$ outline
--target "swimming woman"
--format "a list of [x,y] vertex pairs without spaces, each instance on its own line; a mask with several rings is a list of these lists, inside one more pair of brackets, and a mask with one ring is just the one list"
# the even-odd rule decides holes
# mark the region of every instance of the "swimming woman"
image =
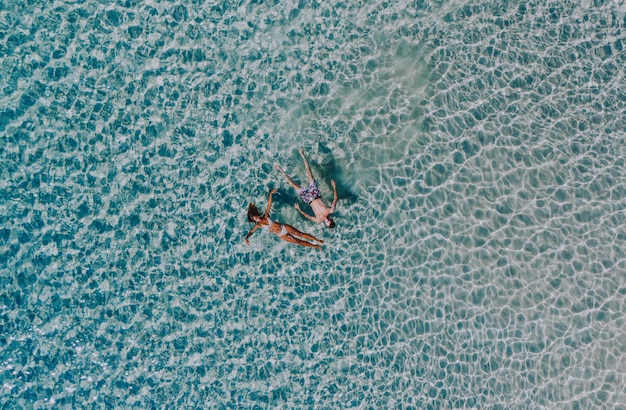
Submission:
[[334,198],[330,208],[322,201],[320,192],[302,148],[300,148],[299,152],[304,162],[309,182],[309,186],[300,186],[291,179],[280,165],[275,166],[276,169],[283,173],[289,184],[293,187],[304,202],[311,206],[315,216],[313,217],[301,210],[298,204],[295,205],[296,208],[303,216],[312,221],[318,223],[324,222],[328,228],[335,228],[335,222],[329,217],[336,211],[336,204],[338,200],[337,190],[335,181],[331,179],[331,183],[334,193]]
[[256,223],[245,238],[245,242],[248,246],[249,244],[248,238],[259,228],[263,228],[275,234],[280,238],[288,242],[294,243],[299,245],[321,249],[319,245],[302,240],[299,237],[322,244],[325,242],[318,239],[311,235],[301,232],[292,226],[273,221],[269,216],[270,209],[272,204],[272,196],[278,189],[273,189],[269,195],[267,207],[263,215],[262,216],[254,203],[250,203],[248,210],[248,221]]

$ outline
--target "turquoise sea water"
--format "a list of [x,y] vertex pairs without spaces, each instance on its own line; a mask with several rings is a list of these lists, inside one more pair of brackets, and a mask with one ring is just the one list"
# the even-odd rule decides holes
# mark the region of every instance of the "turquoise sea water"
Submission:
[[[3,408],[616,408],[626,404],[626,52],[626,7],[621,1],[328,1],[173,2],[163,1],[8,1],[0,1],[0,401]],[[336,179],[340,196],[335,231],[311,224],[293,209],[298,197],[273,166],[280,162],[299,183],[306,178],[297,149],[304,146],[326,200],[331,201],[330,178]],[[264,209],[271,188],[279,187],[271,216],[327,241],[322,252],[290,245],[261,230],[245,246],[247,204],[256,201]]]

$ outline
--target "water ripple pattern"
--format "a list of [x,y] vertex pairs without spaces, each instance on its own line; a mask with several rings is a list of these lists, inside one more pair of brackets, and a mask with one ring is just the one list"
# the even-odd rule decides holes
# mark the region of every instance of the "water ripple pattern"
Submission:
[[[626,80],[626,7],[620,1],[396,1],[134,1],[7,1],[0,2],[0,395],[6,408],[515,408],[616,408],[626,403]],[[297,181],[305,182],[298,148],[304,146],[325,199],[331,199],[330,178],[336,179],[340,196],[335,231],[311,224],[293,208],[298,198],[273,166],[280,162]],[[326,240],[323,252],[295,246],[258,231],[245,246],[243,239],[250,226],[244,214],[249,201],[264,207],[271,188],[279,187],[271,217]]]

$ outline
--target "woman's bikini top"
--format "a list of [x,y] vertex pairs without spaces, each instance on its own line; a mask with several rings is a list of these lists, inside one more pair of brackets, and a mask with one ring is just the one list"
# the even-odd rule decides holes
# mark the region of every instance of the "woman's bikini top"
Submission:
[[[288,233],[284,225],[280,224],[281,226],[281,231],[278,233],[276,234],[279,236],[283,236],[287,234]],[[267,219],[268,219],[269,224],[263,227],[263,229],[270,231],[271,226],[275,223],[275,222],[268,217]]]

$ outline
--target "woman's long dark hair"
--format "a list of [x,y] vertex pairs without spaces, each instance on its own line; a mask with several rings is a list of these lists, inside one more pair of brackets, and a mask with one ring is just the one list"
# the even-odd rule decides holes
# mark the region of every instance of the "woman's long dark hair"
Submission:
[[256,222],[252,219],[254,216],[258,216],[260,217],[261,215],[255,203],[250,203],[248,209],[247,215],[249,223],[250,222]]

